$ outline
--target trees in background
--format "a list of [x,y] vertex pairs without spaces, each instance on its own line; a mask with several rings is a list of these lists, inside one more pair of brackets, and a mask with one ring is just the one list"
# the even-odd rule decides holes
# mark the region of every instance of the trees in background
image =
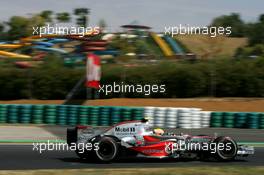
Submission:
[[254,46],[252,45],[259,44],[263,44],[264,42],[264,32],[263,34],[264,28],[264,14],[261,14],[256,22],[247,23],[243,21],[238,13],[232,13],[229,15],[224,15],[217,17],[211,22],[210,26],[212,26],[221,27],[219,26],[226,27],[230,26],[232,27],[230,37],[248,37],[249,39],[249,45]]
[[210,25],[210,26],[223,27],[232,27],[231,31],[233,32],[229,35],[232,37],[244,37],[246,32],[246,25],[244,21],[243,21],[238,13],[232,13],[229,15],[223,15],[215,18]]
[[[37,14],[33,14],[33,15],[29,17],[17,16],[13,16],[6,22],[0,23],[0,40],[16,40],[24,37],[31,36],[33,32],[33,26],[35,27],[39,27],[43,26],[48,23],[52,24],[53,26],[55,21],[56,21],[60,23],[69,23],[71,20],[71,14],[67,12],[54,13],[54,12],[49,10],[45,10]],[[80,26],[86,27],[88,24],[88,15],[90,14],[90,10],[87,8],[78,8],[74,10],[74,16],[75,14],[77,16],[76,23],[79,27]],[[8,30],[3,30],[6,29]]]
[[25,37],[30,35],[30,33],[27,29],[29,24],[29,19],[25,17],[18,16],[14,16],[10,18],[9,22],[7,22],[7,24],[10,29],[8,31],[8,35],[10,40],[14,40],[19,38],[21,37]]
[[7,32],[9,41],[10,40],[14,40],[32,35],[33,31],[33,27],[37,26],[41,26],[45,25],[45,20],[41,17],[39,15],[35,15],[29,18],[18,16],[14,16],[10,18],[9,22],[7,22],[7,25],[9,29]]
[[250,23],[245,27],[246,33],[245,31],[245,35],[248,39],[248,46],[242,48],[238,48],[235,56],[239,58],[248,58],[264,57],[264,18],[264,14],[263,14],[259,16],[258,21],[257,21],[254,23]]
[[66,12],[60,12],[62,13],[57,13],[56,16],[57,21],[60,23],[65,23],[70,22],[71,18],[70,14]]
[[4,24],[0,23],[0,33],[3,33],[4,31]]
[[258,21],[255,23],[250,23],[248,26],[248,31],[247,36],[249,39],[249,45],[252,46],[256,44],[264,44],[264,14],[262,14],[261,16],[260,14]]
[[48,10],[44,10],[46,11],[42,11],[39,15],[44,19],[46,23],[52,23],[53,21],[53,13],[55,12]]
[[77,25],[82,27],[86,27],[88,26],[89,20],[88,16],[90,13],[90,9],[86,8],[76,8],[78,9],[74,9],[74,15],[78,16],[77,17],[76,22]]
[[[30,17],[15,16],[11,17],[8,21],[4,23],[0,23],[0,37],[4,37],[3,33],[7,35],[8,39],[13,40],[11,39],[16,39],[27,36],[33,33],[28,31],[32,25],[39,26],[49,23],[54,24],[55,20],[62,23],[66,23],[70,22],[72,17],[71,13],[65,12],[55,13],[50,10],[45,10],[37,14],[35,14]],[[232,14],[219,16],[212,20],[210,26],[214,26],[219,27],[219,26],[226,27],[232,26],[232,33],[229,35],[232,37],[249,37],[249,45],[264,43],[264,32],[263,34],[264,26],[264,14],[260,15],[258,21],[251,23],[247,23],[243,21],[238,13],[230,13]],[[76,17],[76,25],[84,27],[88,26],[89,22],[90,8],[77,8],[73,10],[73,13]],[[100,19],[98,25],[104,30],[106,26],[106,22],[104,19]],[[2,29],[4,28],[8,29],[7,33]]]
[[237,57],[244,58],[250,57],[253,58],[261,56],[264,57],[264,14],[261,14],[256,22],[246,23],[242,20],[239,14],[235,13],[231,13],[230,15],[223,15],[214,19],[211,24],[211,26],[218,26],[226,27],[230,26],[232,27],[231,32],[232,30],[230,37],[247,37],[248,39],[248,46],[241,48],[237,49],[235,56]]
[[6,36],[5,27],[3,23],[0,23],[0,40],[2,40],[6,39]]
[[[164,62],[154,65],[144,64],[137,67],[125,67],[121,65],[103,65],[102,70],[102,75],[101,84],[113,84],[113,82],[131,85],[151,85],[155,84],[160,85],[166,85],[166,93],[153,93],[148,96],[144,96],[144,93],[113,93],[107,96],[101,93],[101,98],[124,97],[153,97],[164,98],[179,97],[177,98],[194,97],[209,96],[213,95],[217,97],[264,97],[264,59],[246,60],[220,59],[207,61],[200,61],[195,64],[186,61],[174,62]],[[74,86],[79,79],[85,75],[85,69],[74,69],[63,67],[60,58],[53,55],[49,57],[50,61],[45,62],[40,68],[31,70],[25,69],[18,69],[10,67],[4,67],[0,69],[0,99],[19,99],[32,97],[38,99],[64,99],[67,94]],[[85,98],[85,86],[83,86],[76,98]],[[211,73],[213,69],[213,76]]]

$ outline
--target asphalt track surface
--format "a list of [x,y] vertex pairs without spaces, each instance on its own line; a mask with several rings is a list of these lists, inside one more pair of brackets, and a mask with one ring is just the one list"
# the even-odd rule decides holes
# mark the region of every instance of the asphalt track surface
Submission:
[[233,166],[264,166],[264,148],[256,148],[254,155],[245,158],[241,157],[231,162],[207,162],[184,160],[168,160],[146,159],[125,159],[115,162],[109,164],[105,164],[93,163],[81,160],[76,156],[74,152],[70,151],[47,151],[41,154],[37,151],[33,151],[33,145],[0,145],[0,170],[15,170],[38,169],[68,169],[91,168],[142,168],[165,167],[172,167],[205,166],[226,166],[224,165]]

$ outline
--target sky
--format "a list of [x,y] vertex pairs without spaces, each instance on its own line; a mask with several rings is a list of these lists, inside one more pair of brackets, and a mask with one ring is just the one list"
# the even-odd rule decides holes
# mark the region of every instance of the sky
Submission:
[[34,14],[44,10],[51,10],[55,12],[72,12],[74,8],[91,8],[90,22],[90,26],[96,26],[101,18],[106,21],[109,31],[115,32],[120,30],[119,26],[136,21],[140,24],[152,27],[154,31],[163,31],[165,26],[178,26],[179,24],[195,26],[204,26],[209,25],[213,18],[222,15],[226,15],[235,12],[240,14],[243,20],[250,22],[256,21],[259,15],[264,12],[264,0],[185,0],[96,0],[21,0],[0,0],[0,21],[7,21],[10,17],[15,15],[24,16],[30,16],[30,14]]

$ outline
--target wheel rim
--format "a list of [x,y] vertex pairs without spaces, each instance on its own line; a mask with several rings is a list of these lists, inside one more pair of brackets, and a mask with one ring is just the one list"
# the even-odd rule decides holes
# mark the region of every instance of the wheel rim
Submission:
[[115,155],[116,149],[115,144],[110,141],[105,141],[98,144],[99,148],[97,152],[98,157],[102,160],[109,160],[113,159]]
[[219,143],[224,143],[222,144],[227,145],[228,143],[232,143],[230,144],[231,148],[232,149],[228,150],[226,148],[222,150],[220,150],[218,151],[220,156],[225,159],[233,158],[236,154],[236,144],[231,140],[225,139],[221,142]]

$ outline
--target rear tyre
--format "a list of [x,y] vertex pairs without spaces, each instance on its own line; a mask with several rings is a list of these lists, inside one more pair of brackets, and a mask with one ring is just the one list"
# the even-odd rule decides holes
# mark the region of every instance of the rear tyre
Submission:
[[101,137],[100,139],[99,137],[97,144],[98,142],[98,148],[99,149],[95,150],[95,154],[98,161],[105,163],[108,163],[117,159],[119,151],[119,145],[114,138],[108,137]]
[[215,154],[216,159],[222,161],[229,161],[234,159],[237,153],[238,149],[237,143],[232,139],[228,137],[224,137],[223,136],[216,138],[214,142],[215,143],[218,145],[221,144],[223,144],[225,145],[224,149],[218,149],[218,146]]

